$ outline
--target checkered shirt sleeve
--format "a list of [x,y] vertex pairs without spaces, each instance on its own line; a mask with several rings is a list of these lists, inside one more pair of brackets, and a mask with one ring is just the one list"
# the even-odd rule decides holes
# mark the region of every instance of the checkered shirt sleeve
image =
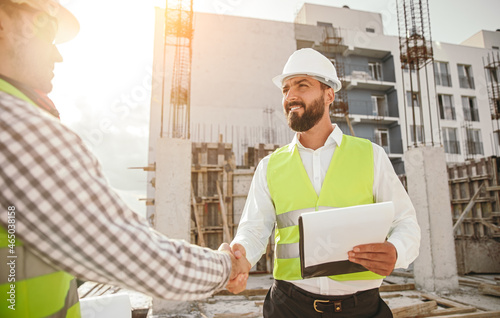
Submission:
[[0,91],[0,209],[0,221],[6,229],[8,206],[16,206],[16,236],[29,248],[47,262],[82,279],[111,284],[139,291],[155,297],[174,300],[191,300],[205,298],[226,285],[231,268],[231,261],[228,255],[189,244],[184,241],[170,239],[152,229],[145,219],[130,210],[110,187],[101,171],[99,163],[75,133],[54,119],[27,103]]

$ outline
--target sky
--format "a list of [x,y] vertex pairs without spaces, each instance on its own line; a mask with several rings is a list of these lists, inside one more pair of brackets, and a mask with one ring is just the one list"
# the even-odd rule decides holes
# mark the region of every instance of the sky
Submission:
[[[64,59],[63,63],[56,65],[53,91],[50,95],[60,112],[62,122],[76,131],[98,157],[111,184],[135,211],[144,214],[146,206],[137,199],[146,197],[146,172],[127,168],[147,166],[151,73],[153,56],[154,6],[165,7],[165,1],[161,0],[98,0],[61,0],[62,4],[75,14],[81,25],[80,33],[75,39],[58,47]],[[493,31],[500,28],[500,0],[478,0],[474,1],[456,0],[429,0],[432,37],[434,41],[458,44],[482,29]],[[290,22],[293,22],[295,15],[305,0],[194,0],[194,11]],[[353,9],[381,13],[384,23],[384,34],[398,35],[397,19],[395,13],[395,0],[309,0],[308,3],[341,7],[346,5]]]

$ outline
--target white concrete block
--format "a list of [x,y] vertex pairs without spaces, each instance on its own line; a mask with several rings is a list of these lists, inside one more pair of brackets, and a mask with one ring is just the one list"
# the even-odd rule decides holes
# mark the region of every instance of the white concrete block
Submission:
[[458,289],[458,280],[450,201],[445,155],[443,148],[431,147],[423,147],[412,149],[407,151],[404,156],[408,187],[408,192],[417,212],[417,217],[422,233],[420,253],[414,264],[415,281],[418,288],[428,291],[450,291]]
[[[180,239],[190,242],[191,206],[191,161],[192,154],[191,141],[187,140],[166,138],[159,138],[157,142],[156,151],[156,180],[155,203],[155,229],[171,238]],[[153,314],[181,314],[189,311],[190,302],[166,301],[154,298],[153,301]]]

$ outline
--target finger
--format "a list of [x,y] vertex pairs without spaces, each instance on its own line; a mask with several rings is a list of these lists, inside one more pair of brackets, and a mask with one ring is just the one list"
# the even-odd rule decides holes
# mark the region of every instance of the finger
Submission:
[[218,249],[220,251],[226,251],[231,252],[231,248],[228,243],[222,243]]
[[237,259],[241,258],[243,256],[247,257],[246,256],[246,251],[244,247],[240,244],[239,243],[235,243],[232,247],[232,249],[233,253]]
[[354,252],[359,253],[377,253],[382,252],[386,250],[383,246],[382,244],[366,244],[364,245],[359,245],[354,247],[353,250]]
[[373,260],[385,262],[389,262],[394,259],[393,258],[391,254],[387,253],[375,253],[349,252],[348,255],[350,257],[360,259]]
[[351,262],[359,264],[363,266],[369,270],[380,275],[386,276],[388,275],[393,271],[394,267],[394,263],[389,262],[385,261],[379,261],[379,260],[354,258],[350,257],[349,259]]
[[227,284],[226,288],[231,292],[235,294],[239,293],[246,289],[247,280],[248,278],[248,274],[239,274],[238,277],[232,280]]

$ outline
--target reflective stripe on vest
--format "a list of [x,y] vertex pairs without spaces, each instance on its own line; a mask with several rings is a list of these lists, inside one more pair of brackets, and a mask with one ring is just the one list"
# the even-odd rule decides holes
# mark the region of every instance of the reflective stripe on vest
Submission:
[[33,253],[18,240],[15,241],[14,253],[10,253],[9,240],[9,233],[0,225],[0,257],[1,261],[0,268],[0,294],[2,298],[0,302],[0,317],[33,318],[45,317],[56,318],[81,318],[78,299],[76,279],[68,273],[53,268]]
[[[319,197],[313,187],[301,160],[297,146],[292,148],[288,145],[277,150],[270,157],[267,169],[267,183],[276,211],[277,226],[275,232],[275,255],[273,276],[279,280],[302,280],[300,268],[298,217],[303,213],[334,207],[344,207],[374,203],[373,192],[373,147],[369,140],[343,135],[342,143],[335,151],[325,177]],[[384,277],[369,271],[330,276],[329,278],[340,281],[380,279]]]

